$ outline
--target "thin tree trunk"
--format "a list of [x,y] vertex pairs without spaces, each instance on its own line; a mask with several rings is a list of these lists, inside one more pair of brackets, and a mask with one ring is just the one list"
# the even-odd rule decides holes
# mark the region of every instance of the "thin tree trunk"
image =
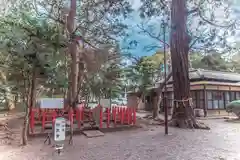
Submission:
[[[77,53],[77,45],[74,39],[72,39],[69,45],[69,51],[72,59],[71,68],[71,86],[69,92],[71,92],[69,108],[71,109],[75,108],[76,104],[75,102],[77,97],[78,83],[78,72],[79,68],[78,66],[79,61],[79,57]],[[75,25],[76,7],[76,0],[71,0],[70,9],[70,11],[67,20],[67,28],[68,32],[72,38],[73,38],[74,31]],[[72,143],[73,130],[73,126],[71,124],[70,127],[70,137],[69,144]],[[69,94],[70,96],[70,93]]]
[[[69,45],[69,50],[71,57],[72,61],[71,66],[71,91],[70,89],[71,95],[71,107],[74,103],[75,99],[77,95],[78,81],[78,76],[79,64],[78,66],[79,61],[79,57],[77,51],[77,44],[74,39],[71,39],[71,41]],[[73,38],[74,31],[75,25],[76,7],[76,0],[71,0],[70,10],[67,21],[67,27],[68,33],[72,36],[69,36]]]
[[153,101],[153,118],[158,118],[159,116],[159,109],[160,109],[159,107],[162,99],[161,96],[164,86],[165,82],[167,82],[172,76],[172,71],[170,71],[166,78],[159,86],[157,89],[157,94]]
[[[27,99],[27,103],[26,106],[27,104],[26,112],[25,114],[23,127],[22,132],[22,145],[27,145],[28,140],[29,124],[29,116],[31,113],[33,107],[34,109],[36,104],[37,82],[37,70],[35,66],[33,66],[32,75],[32,79],[30,84],[28,85],[30,86],[28,92],[30,93],[27,93],[28,97]],[[26,83],[25,86],[27,85]]]
[[203,128],[207,129],[208,127],[204,125],[197,122],[194,115],[190,94],[189,68],[188,57],[190,38],[187,32],[187,28],[186,24],[187,24],[186,4],[186,0],[173,0],[171,10],[171,22],[172,26],[171,31],[171,44],[170,42],[171,50],[172,67],[173,77],[174,99],[175,99],[174,104],[174,108],[172,120],[172,125],[182,128]]

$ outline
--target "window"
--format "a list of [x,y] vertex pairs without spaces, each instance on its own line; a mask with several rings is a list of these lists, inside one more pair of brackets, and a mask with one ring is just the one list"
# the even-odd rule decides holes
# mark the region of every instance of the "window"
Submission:
[[208,106],[207,104],[207,109],[213,109],[213,103],[212,99],[213,95],[212,97],[212,93],[213,92],[209,91],[207,93],[207,100]]
[[225,108],[224,101],[225,100],[219,100],[219,109],[224,109]]
[[207,109],[212,109],[213,108],[212,105],[213,107],[212,101],[208,101],[208,104]]
[[229,92],[225,92],[224,95],[225,93],[225,99],[226,101],[230,101],[230,96]]
[[213,92],[209,91],[207,93],[207,98],[208,100],[212,100],[212,93]]
[[200,97],[199,102],[199,108],[204,108],[204,104],[205,106],[204,101],[205,98],[204,91],[200,91],[199,94],[199,99]]
[[213,109],[221,109],[222,108],[223,110],[224,106],[223,102],[224,100],[224,93],[220,91],[215,91],[212,93],[213,95],[212,94],[213,98]]
[[240,92],[236,92],[236,99],[239,100],[240,98]]
[[226,105],[230,102],[230,93],[228,92],[224,92],[225,104],[224,105],[226,109]]
[[213,109],[218,109],[218,100],[214,100],[213,103]]
[[230,99],[231,101],[236,100],[236,92],[230,92]]
[[200,100],[200,108],[202,108],[203,109],[205,105],[204,102],[204,100]]
[[214,92],[212,93],[213,95],[212,99],[215,100],[219,100],[223,99],[223,95],[222,92]]

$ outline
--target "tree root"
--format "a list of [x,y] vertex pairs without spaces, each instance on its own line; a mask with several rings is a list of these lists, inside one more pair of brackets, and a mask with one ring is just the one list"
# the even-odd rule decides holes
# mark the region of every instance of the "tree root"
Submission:
[[0,137],[0,139],[2,139],[7,140],[5,139],[12,140],[16,140],[14,138],[8,135],[7,135]]
[[0,123],[0,127],[3,127],[5,131],[9,131],[7,132],[12,133],[12,131],[7,127],[7,123]]
[[210,130],[210,127],[209,127],[205,124],[195,119],[194,120],[190,119],[189,120],[183,119],[172,119],[169,123],[170,126],[181,128],[188,129],[199,129]]

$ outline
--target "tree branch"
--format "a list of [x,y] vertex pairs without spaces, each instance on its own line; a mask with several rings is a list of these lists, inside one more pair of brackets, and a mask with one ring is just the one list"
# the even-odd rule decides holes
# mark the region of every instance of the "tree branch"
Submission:
[[229,28],[235,25],[236,24],[236,20],[233,21],[228,23],[229,24],[225,25],[216,24],[210,20],[209,20],[206,18],[204,16],[201,10],[199,8],[198,12],[199,16],[201,19],[202,20],[207,23],[213,26],[218,27],[225,28]]
[[187,11],[187,14],[188,16],[194,14],[194,13],[198,13],[199,12],[199,8],[197,8],[199,7],[195,8],[191,10]]
[[137,26],[138,28],[142,30],[143,33],[145,33],[150,37],[159,41],[168,47],[170,47],[170,45],[162,40],[160,37],[160,35],[158,36],[156,36],[150,32],[146,30],[143,26],[143,24],[140,25],[142,26],[138,25]]
[[197,42],[201,37],[196,37],[191,43],[189,47],[190,50]]
[[152,49],[160,48],[160,46],[159,45],[151,44],[153,45],[145,46],[144,45],[144,50],[149,51],[154,50]]

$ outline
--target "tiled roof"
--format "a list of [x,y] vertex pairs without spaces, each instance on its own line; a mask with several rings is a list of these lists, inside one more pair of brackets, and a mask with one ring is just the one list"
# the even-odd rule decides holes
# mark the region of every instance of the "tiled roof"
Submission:
[[[214,71],[211,70],[197,69],[193,69],[189,71],[189,75],[190,81],[201,80],[208,80],[219,81],[230,82],[235,83],[240,82],[240,74],[231,72]],[[172,77],[171,77],[168,82],[169,83],[173,82],[172,81]],[[163,80],[162,80],[157,83],[159,83],[163,82]]]

